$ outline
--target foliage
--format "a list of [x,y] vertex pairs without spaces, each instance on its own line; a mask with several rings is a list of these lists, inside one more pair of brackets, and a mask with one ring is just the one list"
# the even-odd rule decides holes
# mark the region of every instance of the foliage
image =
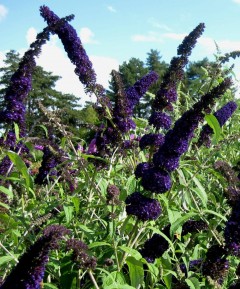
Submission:
[[[121,289],[180,288],[239,288],[239,263],[240,249],[239,223],[240,193],[239,180],[240,176],[239,133],[239,100],[234,99],[231,78],[221,69],[213,75],[210,70],[204,68],[204,75],[191,69],[195,84],[185,82],[184,69],[193,48],[204,29],[202,22],[186,37],[178,48],[178,54],[163,73],[159,87],[153,96],[150,119],[134,118],[134,111],[150,87],[157,82],[157,74],[140,71],[141,75],[126,86],[121,72],[112,72],[116,93],[112,102],[98,84],[90,61],[75,30],[68,22],[74,17],[59,18],[47,7],[42,5],[40,12],[47,24],[43,34],[38,34],[37,39],[26,53],[9,81],[9,85],[4,96],[6,107],[1,110],[0,119],[2,123],[8,122],[8,128],[1,137],[0,190],[0,288],[62,288],[66,289],[87,288]],[[70,59],[76,67],[76,72],[86,91],[96,94],[97,102],[94,107],[96,111],[89,105],[80,111],[80,116],[93,124],[99,124],[90,142],[86,139],[77,141],[75,137],[67,133],[64,123],[44,107],[43,112],[49,119],[48,126],[41,124],[45,137],[35,140],[29,137],[23,122],[26,118],[22,103],[33,100],[29,90],[29,83],[34,65],[33,58],[37,55],[49,32],[58,34]],[[207,127],[208,143],[199,142],[203,127]],[[55,126],[63,135],[60,140],[49,130]],[[51,73],[46,75],[46,84],[54,83]],[[151,51],[152,58],[159,57],[157,51]],[[208,87],[206,91],[199,88],[203,86]],[[83,132],[84,137],[90,137]]]

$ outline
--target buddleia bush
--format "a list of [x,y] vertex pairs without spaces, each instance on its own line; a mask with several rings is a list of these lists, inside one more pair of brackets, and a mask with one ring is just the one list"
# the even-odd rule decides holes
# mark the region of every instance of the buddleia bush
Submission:
[[[185,68],[198,39],[206,27],[202,22],[189,34],[177,48],[177,56],[173,57],[153,100],[150,119],[135,118],[134,109],[148,90],[159,78],[153,70],[125,90],[119,71],[111,71],[116,92],[113,102],[109,98],[105,89],[97,83],[93,66],[75,30],[70,23],[74,16],[60,18],[46,6],[41,6],[40,13],[47,25],[25,53],[17,71],[12,76],[4,100],[4,108],[0,113],[0,120],[6,129],[1,138],[0,189],[0,261],[1,289],[54,288],[102,288],[106,289],[157,288],[238,288],[240,247],[239,222],[240,195],[239,120],[238,100],[234,98],[234,83],[231,75],[232,69],[225,66],[229,59],[239,56],[239,51],[220,56],[215,64],[215,70],[204,77],[204,90],[196,86],[194,91],[183,86]],[[50,34],[55,34],[59,37],[70,60],[75,66],[75,72],[88,94],[97,96],[94,106],[101,122],[90,142],[70,137],[67,128],[39,103],[42,110],[54,128],[49,132],[44,125],[39,124],[47,137],[41,139],[32,136],[25,126],[25,103],[31,88],[32,74],[36,58],[40,55],[42,45],[49,40]],[[56,137],[55,130],[62,134],[62,138]]]

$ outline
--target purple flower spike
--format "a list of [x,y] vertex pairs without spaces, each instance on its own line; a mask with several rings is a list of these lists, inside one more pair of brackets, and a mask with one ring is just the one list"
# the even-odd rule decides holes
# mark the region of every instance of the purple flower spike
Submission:
[[134,193],[127,197],[126,202],[125,200],[126,206],[126,211],[128,215],[133,215],[137,217],[138,219],[142,221],[153,220],[157,219],[161,213],[161,207],[158,201],[154,199],[148,198],[144,196],[140,193],[138,192],[134,192]]
[[161,134],[154,134],[150,133],[145,135],[140,139],[139,146],[141,150],[145,149],[147,147],[151,146],[156,148],[160,146],[164,143],[164,136]]
[[142,96],[146,93],[148,89],[151,85],[152,84],[157,81],[159,76],[158,75],[156,72],[153,71],[143,77],[139,80],[131,87],[126,90],[127,99],[129,100],[133,108],[139,101]]
[[220,109],[214,113],[215,117],[217,118],[220,125],[222,127],[226,122],[232,115],[237,108],[237,104],[233,101],[230,101]]
[[166,171],[159,169],[155,168],[151,168],[147,170],[145,170],[143,175],[142,177],[142,181],[141,183],[144,188],[152,192],[159,193],[164,193],[168,191],[171,187],[171,179],[169,175]]
[[149,119],[149,124],[154,126],[157,129],[163,128],[165,129],[169,129],[171,125],[172,121],[171,122],[171,117],[165,113],[154,111],[156,112],[153,112]]
[[[232,115],[237,108],[237,104],[233,101],[230,101],[225,105],[214,113],[214,115],[217,119],[219,123],[220,127],[222,127]],[[213,133],[213,129],[208,125],[204,125],[200,134],[200,136],[198,142],[198,146],[200,146],[203,144],[204,144],[208,147],[210,147],[211,143],[211,136]]]
[[0,288],[3,289],[27,289],[40,289],[42,280],[44,276],[45,267],[49,259],[48,257],[51,250],[58,248],[58,241],[65,235],[70,233],[70,231],[64,227],[59,225],[54,225],[47,227],[44,231],[43,236],[38,239],[24,254],[20,257],[19,262],[6,279],[2,286]]
[[61,25],[56,25],[60,19],[60,18],[46,6],[40,6],[40,14],[44,19],[51,27],[53,33],[56,33],[61,40],[70,60],[76,67],[75,72],[78,76],[80,80],[86,88],[87,93],[88,92],[96,90],[103,94],[104,90],[100,85],[96,84],[96,75],[92,67],[92,63],[87,55],[85,50],[79,38],[75,29],[65,20]]
[[178,168],[179,166],[179,162],[180,158],[177,154],[167,151],[163,150],[159,150],[158,152],[154,154],[153,158],[153,162],[156,167],[159,167],[169,172],[171,172]]

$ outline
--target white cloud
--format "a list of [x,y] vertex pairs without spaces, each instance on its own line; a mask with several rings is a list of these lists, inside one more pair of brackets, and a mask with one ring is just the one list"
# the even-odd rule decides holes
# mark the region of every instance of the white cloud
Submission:
[[29,45],[36,40],[37,32],[35,28],[31,27],[30,27],[27,32],[26,38],[27,40],[28,45]]
[[112,6],[107,6],[107,9],[111,12],[116,13],[118,11]]
[[167,31],[171,31],[171,28],[164,24],[159,23],[156,19],[152,18],[151,17],[148,21],[153,27],[161,29]]
[[6,16],[8,12],[8,10],[5,6],[0,4],[0,21],[3,20]]
[[132,41],[137,42],[163,42],[163,40],[160,34],[157,33],[152,31],[149,31],[148,33],[144,35],[145,34],[136,34],[131,37]]
[[221,52],[221,53],[225,53],[230,52],[236,50],[240,50],[240,41],[235,41],[224,39],[226,40],[214,40],[213,38],[207,37],[200,37],[198,41],[201,46],[206,50],[206,53],[211,54],[215,53],[217,51],[216,44]]
[[175,40],[183,40],[187,34],[181,33],[164,33],[163,36],[165,38],[169,38]]
[[234,2],[238,4],[240,4],[240,0],[231,0]]
[[82,29],[81,27],[80,34],[80,38],[82,42],[82,43],[87,44],[95,44],[99,43],[94,39],[94,33],[87,27],[83,27]]

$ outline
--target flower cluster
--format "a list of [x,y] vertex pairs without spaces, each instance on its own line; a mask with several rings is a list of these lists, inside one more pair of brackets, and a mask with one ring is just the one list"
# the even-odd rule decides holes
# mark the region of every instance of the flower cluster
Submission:
[[195,45],[197,40],[202,34],[205,26],[201,22],[190,34],[185,37],[183,41],[179,46],[177,52],[179,56],[172,59],[169,67],[167,71],[163,77],[163,80],[157,93],[152,107],[153,109],[152,114],[149,119],[149,124],[151,124],[157,129],[162,128],[169,129],[171,125],[171,118],[165,113],[159,113],[164,109],[168,110],[172,110],[172,106],[171,103],[177,101],[177,86],[179,82],[183,79],[184,75],[184,68],[188,61],[188,56],[190,56],[191,52]]
[[25,112],[26,110],[24,102],[29,93],[31,89],[32,75],[34,69],[36,65],[35,58],[41,51],[41,46],[46,43],[49,38],[49,31],[46,27],[42,32],[37,35],[36,41],[31,44],[30,48],[24,55],[22,59],[16,72],[12,76],[4,98],[4,100],[6,107],[3,111],[0,112],[0,122],[4,122],[12,125],[14,122],[17,123],[20,128],[20,135],[24,136],[26,132],[25,123]]
[[72,257],[73,261],[76,265],[78,269],[81,268],[89,269],[93,269],[96,267],[97,263],[96,258],[92,256],[89,255],[87,251],[88,251],[88,246],[80,240],[72,239],[68,239],[66,244],[67,248],[68,251],[72,251]]
[[228,184],[228,186],[226,190],[225,191],[225,195],[227,199],[230,206],[234,206],[236,203],[240,201],[240,181],[236,171],[226,162],[222,161],[217,161],[215,164],[215,169],[221,172],[226,179]]
[[41,166],[39,169],[39,172],[36,177],[35,182],[37,184],[46,184],[47,182],[47,177],[48,175],[52,176],[57,174],[57,171],[53,169],[60,163],[60,162],[59,158],[55,155],[54,154],[49,147],[45,146],[43,150],[43,156]]
[[[233,101],[230,101],[220,109],[213,114],[215,116],[219,123],[219,124],[221,128],[232,115],[237,108],[237,104]],[[208,125],[203,126],[198,142],[198,146],[204,144],[208,147],[210,147],[211,143],[211,142],[210,138],[213,133],[213,129],[207,124]]]
[[126,204],[126,211],[128,215],[132,215],[136,216],[139,220],[143,221],[152,220],[156,220],[159,216],[161,213],[161,207],[158,201],[144,196],[140,193],[138,192],[134,192],[126,198],[125,202]]
[[38,239],[20,258],[18,263],[16,266],[8,276],[0,288],[3,289],[24,289],[28,288],[31,289],[41,289],[41,282],[44,276],[45,269],[50,251],[58,248],[58,241],[62,239],[64,235],[68,234],[71,232],[64,227],[59,225],[53,225],[46,228],[43,233],[43,236]]
[[146,147],[157,148],[163,144],[164,142],[164,135],[160,134],[156,134],[150,133],[149,134],[145,134],[140,140],[139,142],[139,146],[141,150],[145,149]]
[[225,239],[226,247],[229,253],[236,256],[240,256],[240,208],[240,202],[239,200],[233,204],[232,207],[232,211],[230,216],[226,224],[224,235]]
[[209,248],[206,254],[206,260],[203,262],[202,267],[202,272],[204,276],[210,276],[212,280],[216,281],[218,284],[222,284],[228,272],[229,268],[229,262],[226,258],[226,252],[224,248],[219,246],[220,245],[213,245],[213,246]]
[[116,87],[117,92],[114,106],[111,110],[112,118],[108,120],[107,125],[103,125],[99,130],[94,138],[90,144],[89,148],[89,152],[90,152],[97,156],[102,156],[110,154],[111,149],[119,145],[122,141],[122,136],[132,129],[136,129],[136,125],[132,118],[134,111],[135,106],[139,103],[140,98],[144,95],[152,83],[153,83],[158,79],[158,75],[154,72],[150,72],[150,73],[144,76],[139,80],[131,87],[125,90],[120,74],[116,71],[113,70],[112,73],[114,86]]
[[[160,258],[167,249],[168,249],[169,245],[167,240],[162,236],[158,234],[154,234],[153,236],[144,243],[143,247],[140,251],[141,254],[143,258],[144,258],[150,263],[154,263],[154,262],[156,258]],[[163,234],[169,237],[169,226],[168,226],[163,229]]]
[[107,188],[107,204],[114,205],[118,205],[119,203],[119,199],[120,191],[118,187],[114,185],[110,184],[109,184]]
[[[171,187],[166,185],[166,177],[167,173],[171,172],[178,168],[181,155],[187,151],[189,145],[189,141],[193,138],[195,129],[198,127],[199,123],[203,121],[204,117],[203,112],[209,109],[213,106],[215,100],[224,94],[224,92],[231,86],[231,82],[227,77],[223,82],[213,89],[208,93],[202,96],[198,102],[194,104],[192,108],[184,113],[175,123],[173,128],[168,131],[165,136],[165,140],[158,150],[153,156],[153,166],[146,170],[144,172],[142,184],[144,188],[153,192],[165,192]],[[158,186],[156,187],[152,185],[153,177],[149,177],[153,171],[154,173],[154,179]],[[161,182],[163,187],[166,187],[166,190],[159,191],[155,190],[160,186],[161,188]],[[170,182],[168,180],[168,185]]]
[[67,52],[68,56],[71,61],[76,67],[75,72],[78,76],[80,81],[82,82],[85,87],[87,92],[94,91],[98,92],[98,95],[102,95],[104,93],[104,89],[96,83],[96,74],[93,69],[92,64],[79,38],[75,29],[66,21],[62,22],[61,25],[56,25],[60,19],[57,15],[46,6],[40,6],[40,13],[41,15],[51,28],[51,32],[58,35],[62,42],[65,50]]
[[208,229],[207,223],[201,220],[188,220],[188,221],[184,223],[182,227],[182,231],[181,235],[183,236],[189,233],[193,233]]

